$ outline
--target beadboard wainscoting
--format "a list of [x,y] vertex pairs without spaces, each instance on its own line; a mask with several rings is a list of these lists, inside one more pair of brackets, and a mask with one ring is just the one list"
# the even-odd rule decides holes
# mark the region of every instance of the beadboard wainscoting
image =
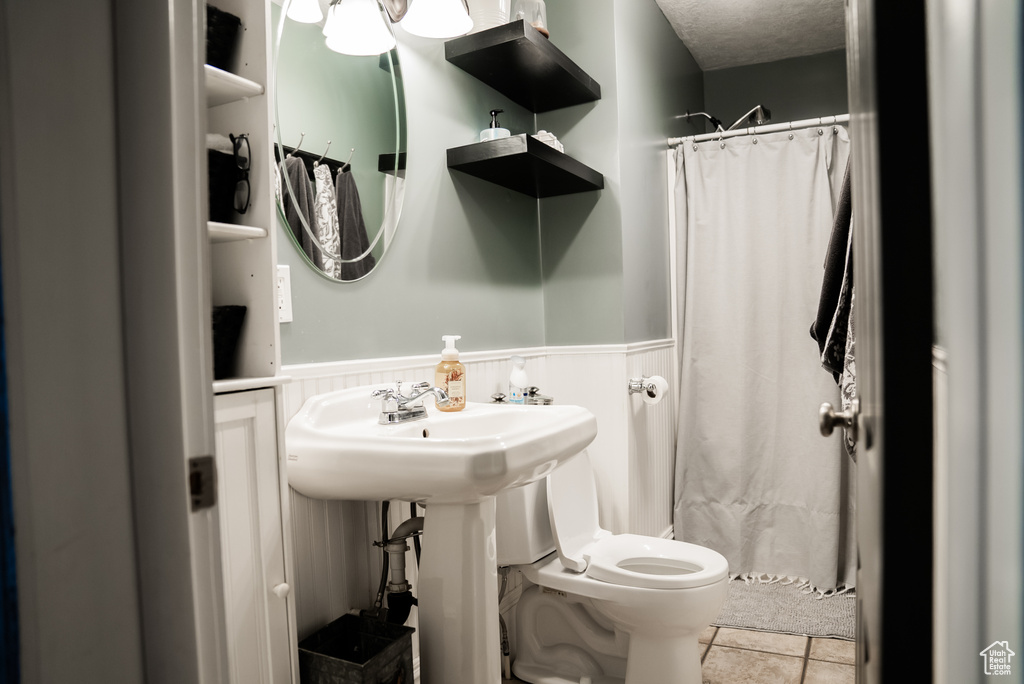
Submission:
[[[530,383],[560,404],[575,404],[588,408],[598,419],[598,435],[588,450],[596,473],[601,500],[601,524],[616,533],[626,532],[671,537],[672,490],[676,427],[676,378],[672,377],[674,346],[672,339],[633,344],[514,349],[460,353],[460,360],[466,367],[468,401],[489,402],[493,393],[506,393],[512,355],[524,356]],[[300,640],[348,610],[373,606],[379,580],[380,551],[371,544],[380,538],[379,502],[316,501],[289,490],[294,554],[296,615]],[[437,355],[286,366],[281,371],[292,379],[281,388],[283,420],[289,421],[311,395],[358,386],[432,381]],[[651,406],[626,390],[630,377],[662,375],[671,383],[666,398]],[[392,502],[390,520],[391,529],[410,516],[409,503]],[[406,569],[415,586],[415,560],[411,550]],[[509,598],[514,600],[516,580],[510,576]]]
[[673,374],[675,350],[673,346],[660,345],[642,349],[631,349],[625,358],[629,377],[660,375],[669,382],[669,389],[660,403],[648,405],[637,395],[628,396],[629,461],[630,465],[629,488],[629,533],[671,538],[673,534],[674,479],[678,412],[678,380]]

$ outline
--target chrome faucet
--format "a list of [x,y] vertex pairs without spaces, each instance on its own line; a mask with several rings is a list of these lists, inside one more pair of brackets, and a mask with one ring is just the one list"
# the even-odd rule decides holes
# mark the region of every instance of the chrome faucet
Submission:
[[413,402],[422,402],[423,395],[432,394],[435,398],[435,406],[446,406],[449,402],[449,397],[445,391],[437,387],[432,387],[426,381],[412,385],[412,394],[408,396],[403,395],[401,391],[401,382],[397,381],[395,389],[390,388],[380,389],[373,392],[372,397],[381,399],[381,411],[378,422],[383,425],[393,424],[427,417],[426,409],[422,404],[412,405]]

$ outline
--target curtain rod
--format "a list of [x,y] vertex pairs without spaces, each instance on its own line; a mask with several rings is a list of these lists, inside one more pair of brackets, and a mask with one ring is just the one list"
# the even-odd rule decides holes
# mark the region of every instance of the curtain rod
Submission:
[[669,138],[666,142],[670,148],[684,142],[700,142],[735,137],[745,135],[750,135],[792,130],[817,126],[826,126],[845,123],[849,123],[849,114],[841,114],[784,123],[771,124],[724,131],[720,130],[712,133],[683,137]]

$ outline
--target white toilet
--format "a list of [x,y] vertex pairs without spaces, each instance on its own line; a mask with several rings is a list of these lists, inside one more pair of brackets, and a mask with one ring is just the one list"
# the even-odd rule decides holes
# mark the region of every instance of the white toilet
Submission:
[[515,566],[533,586],[525,589],[516,609],[516,656],[512,670],[519,679],[538,684],[702,684],[698,636],[717,617],[726,597],[729,565],[723,556],[710,549],[684,542],[630,534],[615,535],[599,527],[596,483],[586,451],[561,464],[545,481],[501,492],[497,501],[496,528],[498,565]]

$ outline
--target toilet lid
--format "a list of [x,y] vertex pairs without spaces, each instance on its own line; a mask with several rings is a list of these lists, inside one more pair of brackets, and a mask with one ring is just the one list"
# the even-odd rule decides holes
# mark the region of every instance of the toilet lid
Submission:
[[549,518],[557,551],[563,567],[580,573],[587,569],[589,555],[588,550],[597,540],[610,536],[610,532],[599,527],[598,506],[596,485],[587,452],[583,451],[559,465],[547,478],[547,485]]

